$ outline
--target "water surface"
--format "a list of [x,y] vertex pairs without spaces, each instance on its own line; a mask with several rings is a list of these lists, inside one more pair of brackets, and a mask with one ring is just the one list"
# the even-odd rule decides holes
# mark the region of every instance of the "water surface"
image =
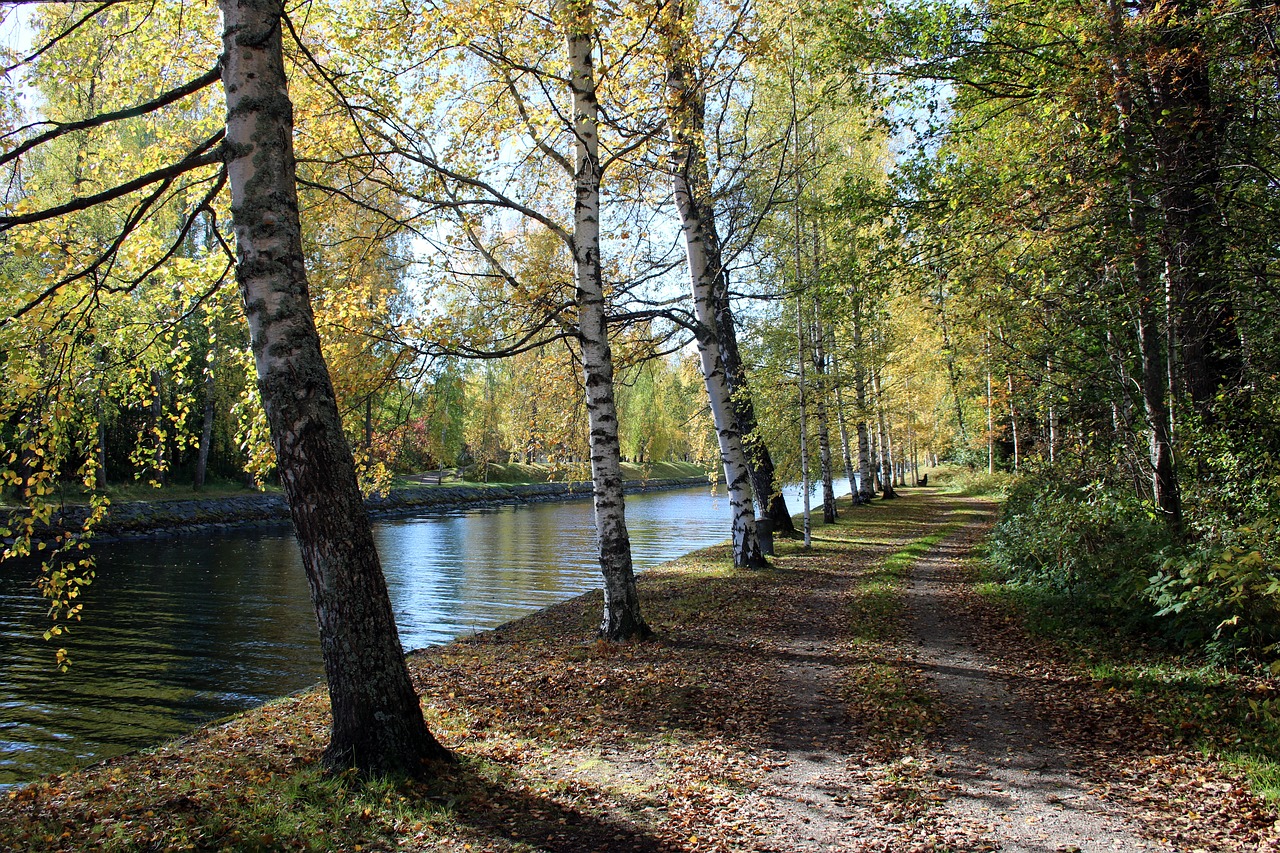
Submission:
[[[297,545],[284,525],[94,546],[99,572],[85,599],[84,617],[64,640],[75,664],[65,675],[52,668],[54,646],[39,639],[48,624],[44,604],[31,587],[31,566],[0,565],[0,785],[10,784],[167,740],[205,722],[317,683],[323,674],[314,620]],[[375,533],[404,647],[409,651],[484,629],[599,586],[590,500],[467,509],[378,522]],[[627,496],[626,509],[635,565],[642,570],[728,538],[727,496],[704,487]],[[799,512],[799,490],[790,490],[789,506]]]

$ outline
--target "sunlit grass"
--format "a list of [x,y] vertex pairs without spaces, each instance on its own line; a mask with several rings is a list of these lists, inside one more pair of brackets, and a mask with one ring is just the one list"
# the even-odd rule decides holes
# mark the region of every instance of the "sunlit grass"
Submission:
[[989,474],[985,468],[970,469],[956,465],[942,465],[935,469],[929,469],[930,486],[939,488],[943,493],[963,497],[980,497],[996,499],[1003,498],[1014,476],[1007,472],[999,471]]

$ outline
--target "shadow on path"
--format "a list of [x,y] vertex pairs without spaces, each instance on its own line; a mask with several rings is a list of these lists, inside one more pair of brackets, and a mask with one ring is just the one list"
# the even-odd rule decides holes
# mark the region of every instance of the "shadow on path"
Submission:
[[1048,726],[1037,717],[1034,707],[1007,687],[1007,674],[967,642],[964,605],[961,599],[963,559],[986,526],[980,517],[972,516],[964,528],[915,562],[906,602],[915,646],[912,663],[926,673],[944,704],[948,721],[930,769],[948,795],[944,807],[951,819],[981,832],[985,839],[1003,851],[1081,851],[1169,849],[1139,836],[1136,828],[1122,817],[1114,807],[1093,794],[1086,781],[1070,772],[1075,761],[1069,749],[1055,742]]

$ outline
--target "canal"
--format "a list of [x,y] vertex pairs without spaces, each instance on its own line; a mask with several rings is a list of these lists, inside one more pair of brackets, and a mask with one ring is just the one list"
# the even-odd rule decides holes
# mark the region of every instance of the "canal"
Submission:
[[[61,642],[71,651],[74,666],[65,674],[53,669],[54,644],[40,639],[48,623],[44,605],[31,586],[31,566],[0,566],[0,787],[171,739],[204,722],[315,684],[323,675],[314,620],[298,551],[289,527],[271,527],[94,546],[99,575],[87,593],[83,618]],[[599,586],[590,500],[469,508],[377,522],[375,534],[406,652],[485,629]],[[642,570],[727,539],[729,511],[726,494],[702,487],[627,496],[627,519],[636,567]],[[790,489],[787,498],[793,512],[800,511],[799,489]],[[848,494],[842,480],[836,494]]]

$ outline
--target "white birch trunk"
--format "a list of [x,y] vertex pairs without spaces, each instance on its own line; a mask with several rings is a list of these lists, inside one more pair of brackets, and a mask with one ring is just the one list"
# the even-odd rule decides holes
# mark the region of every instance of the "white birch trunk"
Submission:
[[615,641],[645,638],[653,633],[641,616],[627,528],[611,352],[607,334],[606,309],[600,264],[600,173],[598,131],[598,109],[593,59],[594,28],[593,8],[589,0],[557,3],[565,22],[570,71],[574,135],[574,273],[579,321],[579,334],[588,420],[595,520],[601,570],[604,582],[604,610],[599,633],[602,638]]
[[880,463],[882,498],[887,499],[897,497],[894,488],[894,474],[892,464],[892,455],[889,435],[886,424],[885,409],[878,369],[872,369],[872,383],[876,404],[878,428],[878,440],[880,451]]
[[331,768],[353,767],[372,776],[393,773],[425,774],[428,762],[449,757],[428,731],[406,667],[387,590],[313,318],[302,247],[293,144],[293,114],[283,64],[280,0],[219,0],[224,19],[223,81],[228,109],[225,151],[237,252],[237,278],[249,328],[258,381],[285,496],[288,501],[317,619],[332,713],[331,740],[324,759]]
[[818,428],[820,471],[823,489],[823,519],[825,524],[833,524],[837,517],[833,478],[833,465],[830,441],[829,420],[826,403],[826,394],[828,386],[828,378],[826,374],[826,359],[824,343],[824,330],[818,315],[818,305],[815,299],[813,347],[813,356],[815,371],[815,405]]
[[672,176],[674,196],[686,248],[697,327],[697,347],[730,498],[734,563],[737,567],[759,567],[767,565],[756,535],[751,476],[739,426],[732,407],[730,385],[721,350],[716,311],[715,288],[721,274],[718,247],[712,233],[714,212],[704,139],[705,101],[687,33],[688,23],[684,4],[678,0],[668,6],[661,24],[665,41],[667,68],[667,117],[672,146]]
[[858,492],[856,473],[854,469],[846,420],[844,413],[844,405],[842,389],[843,378],[835,352],[834,336],[831,357],[831,363],[835,397],[835,408],[841,445],[843,466],[849,485],[851,498],[855,504]]
[[[797,295],[797,348],[798,372],[799,436],[802,498],[803,538],[805,548],[811,547],[811,533],[812,527],[811,514],[810,477],[808,457],[806,379],[805,362],[807,357],[805,343],[806,335],[801,296]],[[796,252],[796,271],[798,280],[800,273],[799,250]],[[795,230],[799,231],[798,221]]]
[[986,393],[988,475],[994,475],[994,418],[992,377],[990,365],[990,348],[989,331],[985,338],[985,352],[986,360],[985,369]]
[[871,438],[868,423],[868,398],[866,382],[865,355],[861,330],[860,313],[855,306],[853,321],[853,345],[855,392],[857,412],[858,467],[859,475],[858,503],[868,503],[873,499],[877,490],[875,485],[873,472]]

